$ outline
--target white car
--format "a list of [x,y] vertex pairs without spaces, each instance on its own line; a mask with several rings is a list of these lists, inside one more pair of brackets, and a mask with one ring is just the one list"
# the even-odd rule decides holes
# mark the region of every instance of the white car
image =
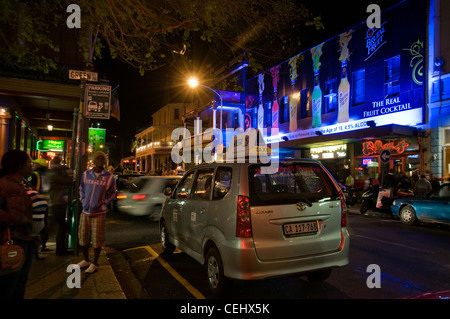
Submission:
[[163,193],[164,189],[168,187],[174,188],[179,180],[181,179],[181,176],[143,176],[139,177],[136,177],[132,182],[128,184],[126,188],[117,194],[117,204],[118,210],[135,216],[148,216],[150,220],[159,220],[159,216],[161,209],[166,197]]
[[219,296],[225,291],[229,279],[250,280],[298,274],[303,274],[313,281],[324,280],[329,276],[333,267],[340,267],[349,264],[349,235],[347,229],[347,208],[344,195],[332,175],[317,161],[304,159],[281,161],[278,170],[270,175],[263,164],[235,163],[224,163],[202,164],[188,171],[173,191],[165,190],[167,197],[161,213],[160,226],[161,243],[164,253],[169,254],[177,247],[205,266],[209,287],[212,293]]

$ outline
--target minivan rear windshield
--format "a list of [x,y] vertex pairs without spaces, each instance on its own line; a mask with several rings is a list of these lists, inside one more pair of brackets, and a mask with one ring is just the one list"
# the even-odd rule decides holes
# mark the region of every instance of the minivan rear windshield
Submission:
[[323,168],[319,164],[312,162],[296,162],[286,164],[280,163],[278,170],[272,174],[265,174],[265,169],[261,170],[264,164],[250,165],[249,169],[250,205],[266,205],[293,204],[305,199],[312,203],[321,200],[333,200],[339,197],[338,191],[330,178]]

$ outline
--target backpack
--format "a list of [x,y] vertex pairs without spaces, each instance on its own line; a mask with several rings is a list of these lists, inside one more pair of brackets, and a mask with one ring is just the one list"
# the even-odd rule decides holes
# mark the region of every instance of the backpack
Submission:
[[35,171],[32,173],[35,174],[37,178],[36,190],[41,194],[46,194],[48,193],[50,189],[50,185],[47,180],[46,174],[44,173],[41,175],[39,172]]

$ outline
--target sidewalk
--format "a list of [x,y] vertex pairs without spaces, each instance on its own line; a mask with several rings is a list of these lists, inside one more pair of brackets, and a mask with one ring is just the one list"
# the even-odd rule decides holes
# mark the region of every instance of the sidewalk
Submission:
[[[74,272],[67,272],[67,266],[71,264],[76,264],[83,259],[81,252],[78,257],[73,255],[65,256],[55,256],[55,243],[48,243],[48,247],[52,250],[41,254],[46,260],[34,260],[30,272],[25,295],[25,299],[127,299],[114,273],[104,249],[102,249],[99,261],[99,267],[97,272],[93,274],[86,274],[81,268],[81,288],[68,288],[67,283],[68,279]],[[69,279],[70,284],[75,280]]]

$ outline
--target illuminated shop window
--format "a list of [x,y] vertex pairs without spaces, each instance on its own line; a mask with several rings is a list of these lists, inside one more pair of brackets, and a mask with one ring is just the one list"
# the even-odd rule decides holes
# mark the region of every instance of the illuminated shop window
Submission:
[[353,72],[352,79],[353,97],[353,106],[364,104],[365,100],[365,69],[363,69]]
[[396,96],[398,96],[400,92],[400,55],[399,55],[392,58],[385,60],[385,82],[384,86],[385,92],[385,98]]

